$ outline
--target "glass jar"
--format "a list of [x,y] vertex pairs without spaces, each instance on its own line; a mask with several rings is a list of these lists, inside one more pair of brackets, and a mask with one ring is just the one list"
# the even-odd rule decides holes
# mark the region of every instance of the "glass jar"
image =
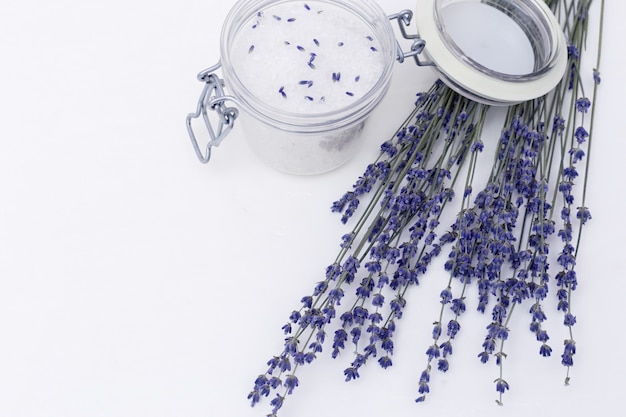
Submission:
[[395,36],[388,18],[376,2],[369,0],[297,0],[240,0],[231,10],[224,23],[221,37],[220,50],[224,84],[231,94],[230,98],[241,111],[238,118],[251,149],[264,161],[278,170],[296,174],[316,174],[332,170],[349,160],[357,150],[365,121],[387,92],[397,54]]
[[[417,0],[416,21],[417,35],[407,31],[413,16],[411,9],[387,16],[374,0],[239,0],[228,14],[222,29],[220,45],[220,63],[198,74],[199,80],[205,83],[196,111],[187,115],[187,129],[198,158],[205,163],[210,159],[212,147],[219,145],[238,119],[251,149],[264,161],[278,170],[296,174],[316,174],[332,170],[348,161],[357,151],[364,125],[389,88],[394,62],[413,57],[417,65],[432,67],[447,85],[468,98],[491,105],[508,105],[535,98],[548,93],[564,77],[567,61],[567,46],[558,22],[543,0]],[[202,117],[210,136],[205,152],[201,150],[190,122]],[[397,19],[402,37],[412,41],[409,52],[403,52],[390,23]],[[217,113],[217,129],[213,127],[209,110]],[[223,79],[214,72],[222,67]]]

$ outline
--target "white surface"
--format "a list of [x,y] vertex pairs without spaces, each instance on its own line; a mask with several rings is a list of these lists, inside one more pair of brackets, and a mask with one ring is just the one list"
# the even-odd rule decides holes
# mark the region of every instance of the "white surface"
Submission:
[[[369,125],[364,148],[354,160],[337,171],[316,177],[295,177],[276,172],[257,161],[236,131],[214,153],[214,159],[206,166],[197,162],[185,130],[184,117],[193,110],[201,88],[195,73],[217,61],[219,28],[234,0],[161,2],[135,1],[79,2],[11,1],[0,15],[0,93],[0,417],[169,416],[265,416],[268,402],[251,410],[245,397],[266,360],[282,348],[281,325],[302,295],[308,293],[336,252],[339,238],[346,230],[327,208],[350,186],[412,106],[414,93],[429,87],[433,74],[408,63],[397,67],[392,89]],[[625,237],[623,167],[626,145],[623,139],[623,76],[624,2],[607,2],[605,47],[588,202],[594,216],[586,231],[577,269],[580,283],[576,296],[577,347],[571,387],[562,387],[564,372],[557,355],[548,360],[540,358],[523,314],[513,326],[505,377],[512,387],[502,408],[494,405],[496,367],[482,365],[476,360],[486,322],[468,312],[447,374],[436,373],[426,404],[413,404],[443,275],[436,264],[423,286],[410,293],[409,306],[397,337],[393,367],[384,372],[374,365],[366,368],[356,383],[343,383],[342,372],[348,358],[333,361],[326,355],[300,374],[301,386],[283,409],[285,417],[333,416],[446,416],[611,415],[622,406],[621,380],[626,370],[621,355],[626,339],[622,328],[623,256]],[[385,1],[383,7],[389,14],[414,6],[410,0]],[[560,318],[552,318],[554,353],[559,351]],[[486,133],[494,135],[500,123],[496,119]]]

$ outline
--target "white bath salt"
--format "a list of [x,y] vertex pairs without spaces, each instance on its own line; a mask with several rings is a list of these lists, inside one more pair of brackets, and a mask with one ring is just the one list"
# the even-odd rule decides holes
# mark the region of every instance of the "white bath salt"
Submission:
[[234,72],[251,94],[271,106],[281,110],[299,114],[316,114],[330,112],[350,105],[369,92],[379,79],[385,67],[384,58],[378,42],[369,26],[357,16],[335,4],[318,1],[294,1],[273,5],[258,13],[241,29],[233,43],[231,51]]

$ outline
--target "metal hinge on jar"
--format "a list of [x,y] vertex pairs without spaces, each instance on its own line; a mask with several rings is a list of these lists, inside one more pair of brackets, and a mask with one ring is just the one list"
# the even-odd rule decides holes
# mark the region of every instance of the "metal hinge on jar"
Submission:
[[[212,147],[217,147],[230,132],[239,113],[238,109],[234,107],[227,107],[225,103],[227,101],[237,102],[233,97],[225,95],[224,90],[224,81],[214,73],[221,66],[221,62],[199,73],[197,77],[199,81],[204,82],[204,87],[198,101],[196,111],[187,115],[186,122],[188,133],[197,156],[202,163],[206,163],[210,160]],[[202,117],[210,139],[206,145],[204,153],[201,149],[192,126],[192,120]],[[208,110],[214,111],[217,116],[217,129],[214,129],[208,114]]]

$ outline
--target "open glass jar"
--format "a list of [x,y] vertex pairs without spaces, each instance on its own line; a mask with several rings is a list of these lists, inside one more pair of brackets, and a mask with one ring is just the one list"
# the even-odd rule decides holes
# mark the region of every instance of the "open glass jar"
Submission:
[[[279,170],[296,174],[315,174],[329,171],[343,164],[354,155],[366,120],[387,92],[396,60],[402,62],[411,56],[419,66],[432,66],[443,81],[458,92],[472,99],[493,105],[508,105],[540,96],[551,90],[564,75],[566,64],[566,48],[564,36],[555,18],[542,0],[417,0],[417,34],[408,34],[413,12],[408,9],[388,17],[374,0],[239,0],[228,14],[222,29],[220,46],[221,62],[201,72],[197,78],[205,84],[195,112],[187,115],[187,129],[198,158],[203,162],[209,162],[212,147],[218,145],[231,130],[236,119],[240,121],[249,145],[261,159]],[[502,38],[501,27],[506,32],[522,32],[521,41],[489,46],[487,56],[501,55],[497,48],[507,51],[518,47],[517,42],[528,46],[527,68],[511,70],[485,59],[480,47],[486,40]],[[190,122],[197,118],[202,118],[210,135],[210,139],[203,153]],[[403,37],[412,41],[409,52],[404,52],[396,38],[390,20],[397,20]],[[489,32],[477,30],[504,19],[505,25],[491,27]],[[484,37],[467,43],[463,32]],[[474,27],[468,26],[467,11],[475,14]],[[213,110],[217,116],[217,129],[213,128],[209,115]],[[222,67],[223,79],[214,73]]]
[[[214,91],[207,91],[208,96],[201,99],[198,107],[223,106],[218,132],[211,136],[219,144],[220,133],[227,133],[236,117],[240,120],[250,146],[259,157],[273,167],[286,172],[298,174],[314,174],[332,170],[347,161],[355,152],[365,121],[387,92],[396,55],[395,35],[387,17],[373,0],[314,0],[310,1],[276,0],[240,0],[231,10],[224,23],[220,47],[223,81],[212,75],[218,66],[206,70],[198,76],[219,90],[224,84],[231,93],[224,101],[211,102]],[[225,107],[225,101],[234,102],[241,112]],[[200,160],[208,160],[210,148],[204,156],[196,146]]]

